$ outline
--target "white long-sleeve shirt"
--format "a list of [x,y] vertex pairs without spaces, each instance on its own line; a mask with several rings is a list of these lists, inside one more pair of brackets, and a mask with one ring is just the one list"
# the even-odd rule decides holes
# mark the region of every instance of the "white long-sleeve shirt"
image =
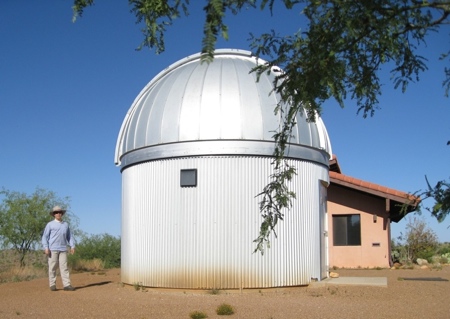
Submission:
[[71,234],[70,229],[68,223],[63,221],[59,222],[55,220],[53,220],[46,225],[42,238],[42,244],[45,249],[49,249],[52,251],[67,251],[67,246],[70,246],[71,248],[75,248],[75,242],[74,238]]

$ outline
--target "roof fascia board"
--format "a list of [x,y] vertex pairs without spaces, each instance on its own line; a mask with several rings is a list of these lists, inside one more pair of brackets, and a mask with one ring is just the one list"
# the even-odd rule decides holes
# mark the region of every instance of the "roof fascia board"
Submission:
[[344,181],[334,178],[330,176],[330,182],[333,183],[346,187],[370,194],[387,199],[388,199],[404,204],[408,204],[412,206],[411,202],[408,198],[397,196],[380,191],[357,185]]

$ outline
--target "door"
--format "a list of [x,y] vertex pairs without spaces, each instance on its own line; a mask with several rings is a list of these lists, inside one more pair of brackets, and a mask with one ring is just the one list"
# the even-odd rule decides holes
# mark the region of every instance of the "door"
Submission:
[[320,190],[319,194],[320,198],[319,212],[320,232],[320,246],[321,254],[320,259],[321,279],[324,279],[328,277],[328,238],[327,215],[327,183],[323,181],[320,181]]

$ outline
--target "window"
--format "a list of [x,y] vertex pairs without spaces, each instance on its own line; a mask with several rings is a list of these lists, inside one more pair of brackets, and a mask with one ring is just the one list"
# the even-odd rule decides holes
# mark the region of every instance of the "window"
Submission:
[[361,231],[360,214],[355,214],[353,215],[332,215],[333,223],[333,244],[336,246],[357,246],[361,245]]
[[196,187],[197,185],[197,169],[182,169],[180,172],[180,186],[183,187]]

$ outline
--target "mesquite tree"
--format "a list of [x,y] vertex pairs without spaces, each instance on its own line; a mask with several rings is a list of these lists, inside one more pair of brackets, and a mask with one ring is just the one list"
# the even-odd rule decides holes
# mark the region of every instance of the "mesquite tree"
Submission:
[[[281,3],[288,9],[301,11],[308,24],[304,31],[291,34],[279,34],[275,31],[252,36],[249,45],[255,55],[267,57],[267,63],[256,67],[253,71],[258,73],[269,72],[272,66],[281,67],[284,72],[276,75],[273,89],[283,97],[277,111],[284,112],[282,125],[274,137],[276,144],[274,170],[271,181],[261,192],[260,208],[263,219],[258,237],[256,250],[263,251],[264,243],[269,243],[268,239],[278,220],[283,219],[284,211],[289,208],[296,195],[285,186],[296,172],[284,160],[286,148],[289,144],[290,133],[298,112],[305,112],[309,120],[314,121],[326,99],[335,99],[342,108],[348,98],[356,102],[363,117],[373,115],[378,106],[378,98],[382,91],[379,75],[382,66],[390,68],[394,86],[405,92],[409,83],[419,80],[420,74],[427,69],[427,60],[418,53],[418,48],[425,45],[430,32],[442,32],[449,25],[450,1],[438,0],[363,0],[359,1],[337,0],[205,0],[205,18],[202,45],[203,61],[211,61],[218,36],[228,39],[227,14],[237,14],[250,8],[272,11],[275,3]],[[161,54],[165,48],[164,36],[167,27],[171,25],[174,19],[188,16],[191,0],[128,0],[131,10],[135,15],[138,23],[142,25],[143,41],[139,47],[148,47]],[[424,195],[434,197],[439,211],[433,214],[443,219],[449,212],[448,182],[442,181]],[[74,19],[81,16],[85,8],[94,4],[94,0],[73,0]],[[447,97],[450,89],[450,68],[443,69],[443,87]],[[442,52],[441,59],[448,59],[450,51]],[[284,102],[290,107],[285,110],[280,109]],[[433,195],[442,195],[443,190],[447,197]],[[447,204],[439,205],[443,199]]]
[[[25,258],[28,252],[40,248],[42,234],[47,223],[54,218],[49,214],[53,206],[58,205],[70,211],[69,198],[60,198],[54,192],[39,188],[37,188],[34,193],[29,195],[25,193],[3,189],[0,192],[0,196],[3,196],[0,206],[0,244],[7,249],[12,249],[19,254],[19,262],[21,267],[25,266]],[[75,231],[77,228],[77,218],[69,212],[64,215],[65,220],[74,223],[70,226]]]

